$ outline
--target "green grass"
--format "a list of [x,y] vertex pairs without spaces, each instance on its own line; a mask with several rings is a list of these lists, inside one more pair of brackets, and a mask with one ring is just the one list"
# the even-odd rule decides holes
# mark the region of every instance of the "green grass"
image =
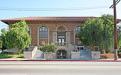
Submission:
[[24,58],[24,55],[22,54],[0,54],[0,59],[9,58]]
[[5,58],[12,58],[12,55],[10,54],[0,54],[0,59]]
[[15,54],[14,53],[13,58],[24,58],[24,55],[22,54]]

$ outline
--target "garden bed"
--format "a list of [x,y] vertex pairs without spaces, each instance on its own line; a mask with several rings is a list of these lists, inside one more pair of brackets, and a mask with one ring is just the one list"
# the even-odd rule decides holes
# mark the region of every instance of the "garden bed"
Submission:
[[114,54],[113,53],[109,53],[107,54],[103,54],[99,55],[101,56],[101,59],[113,59],[114,58]]

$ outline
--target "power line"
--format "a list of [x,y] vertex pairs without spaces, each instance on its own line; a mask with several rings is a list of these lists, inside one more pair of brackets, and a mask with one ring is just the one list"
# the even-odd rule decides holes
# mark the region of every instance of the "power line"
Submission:
[[78,8],[80,7],[76,8],[0,8],[0,11],[63,11],[76,10],[78,11],[83,10],[87,10],[100,9],[108,8],[104,6],[101,7],[82,7]]
[[[121,0],[116,0],[115,4],[116,2],[116,6]],[[114,7],[113,3],[110,7],[110,8],[114,8]]]

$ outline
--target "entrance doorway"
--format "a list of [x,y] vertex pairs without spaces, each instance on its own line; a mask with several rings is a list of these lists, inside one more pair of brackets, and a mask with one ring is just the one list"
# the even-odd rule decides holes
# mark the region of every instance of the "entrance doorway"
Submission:
[[67,51],[65,50],[58,50],[56,54],[57,54],[57,59],[66,59],[67,57]]
[[66,41],[66,32],[58,32],[57,35],[57,40],[59,45],[64,46]]
[[57,32],[57,39],[58,45],[63,46],[65,45],[66,41],[66,32],[64,27],[63,26],[59,26],[61,27],[58,27]]

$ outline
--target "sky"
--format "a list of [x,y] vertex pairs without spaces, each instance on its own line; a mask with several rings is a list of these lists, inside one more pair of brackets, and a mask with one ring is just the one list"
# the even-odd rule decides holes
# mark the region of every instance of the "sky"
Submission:
[[[77,16],[75,17],[80,16],[97,16],[97,17],[102,15],[105,14],[109,14],[113,15],[113,9],[108,8],[112,5],[113,0],[0,0],[0,20],[3,19],[19,18],[22,17],[38,16],[42,17],[41,16],[45,17],[50,16]],[[121,20],[121,1],[117,6],[117,18],[120,18]],[[0,23],[0,29],[7,28],[7,25],[1,22]]]

